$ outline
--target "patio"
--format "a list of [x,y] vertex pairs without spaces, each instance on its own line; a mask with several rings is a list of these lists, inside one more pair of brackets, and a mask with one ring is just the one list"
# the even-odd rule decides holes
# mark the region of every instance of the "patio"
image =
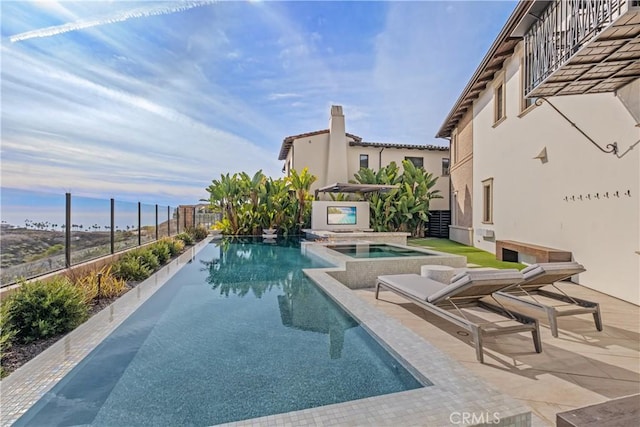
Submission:
[[545,320],[541,319],[540,328],[544,351],[540,355],[534,352],[529,338],[522,334],[485,339],[485,365],[477,362],[470,338],[451,323],[446,322],[387,290],[380,293],[380,300],[374,300],[374,288],[354,290],[357,295],[388,315],[392,317],[499,390],[526,405],[547,425],[555,425],[557,413],[599,403],[622,396],[640,393],[640,307],[608,296],[578,285],[566,283],[562,286],[572,295],[600,302],[605,330],[601,332],[596,331],[591,315],[566,317],[559,320],[560,338],[553,338]]

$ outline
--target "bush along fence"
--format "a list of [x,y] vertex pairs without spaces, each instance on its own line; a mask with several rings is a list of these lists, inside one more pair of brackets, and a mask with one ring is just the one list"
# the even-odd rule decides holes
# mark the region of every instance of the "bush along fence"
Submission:
[[192,211],[193,207],[176,207],[129,202],[73,196],[69,193],[60,195],[2,188],[1,261],[0,287],[14,284],[21,278],[30,279],[151,242],[183,232],[186,225],[181,217]]
[[6,376],[67,333],[77,327],[91,316],[148,277],[183,251],[186,245],[191,245],[207,236],[208,232],[203,226],[191,227],[173,237],[164,237],[143,247],[134,248],[123,254],[118,260],[100,268],[82,267],[76,270],[68,270],[55,277],[30,281],[20,280],[20,287],[14,292],[0,301],[0,378]]

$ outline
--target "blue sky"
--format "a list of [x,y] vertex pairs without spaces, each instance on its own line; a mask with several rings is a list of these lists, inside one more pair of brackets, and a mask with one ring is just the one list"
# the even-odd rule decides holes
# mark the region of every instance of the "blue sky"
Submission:
[[263,170],[268,176],[281,177],[282,162],[276,159],[285,136],[327,128],[330,105],[343,105],[348,130],[367,141],[418,144],[445,144],[433,137],[515,6],[514,1],[328,2],[93,1],[57,2],[1,1],[2,186],[51,192],[175,205],[192,203],[207,196],[205,189],[220,173]]

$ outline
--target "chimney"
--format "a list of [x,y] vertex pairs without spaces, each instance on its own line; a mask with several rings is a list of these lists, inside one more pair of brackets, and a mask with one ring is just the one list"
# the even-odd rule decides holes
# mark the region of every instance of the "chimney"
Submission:
[[323,185],[330,185],[336,183],[343,183],[348,182],[347,171],[347,145],[345,120],[341,106],[335,105],[331,107],[331,114],[329,126],[329,135],[328,158],[326,177],[326,181]]

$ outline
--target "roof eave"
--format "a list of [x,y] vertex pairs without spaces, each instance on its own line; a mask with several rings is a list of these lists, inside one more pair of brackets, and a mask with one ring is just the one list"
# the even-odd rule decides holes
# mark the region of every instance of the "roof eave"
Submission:
[[[447,138],[451,136],[451,132],[455,125],[452,121],[454,116],[458,114],[461,105],[465,103],[467,97],[473,86],[475,86],[479,78],[484,72],[488,64],[492,61],[500,46],[506,41],[513,38],[512,35],[514,29],[521,21],[536,1],[537,0],[521,0],[512,13],[489,49],[487,53],[463,90],[461,94],[434,137],[439,138]],[[472,103],[469,107],[465,108],[461,116],[455,122],[462,118],[466,112],[472,105]]]
[[[305,138],[305,137],[314,136],[330,132],[329,128],[322,130],[316,131],[295,135],[289,136],[284,138],[281,147],[279,155],[278,160],[286,160],[291,147],[293,143],[296,139]],[[354,141],[358,142],[362,141],[362,138],[356,135],[348,133],[345,133],[346,136],[353,139]]]

